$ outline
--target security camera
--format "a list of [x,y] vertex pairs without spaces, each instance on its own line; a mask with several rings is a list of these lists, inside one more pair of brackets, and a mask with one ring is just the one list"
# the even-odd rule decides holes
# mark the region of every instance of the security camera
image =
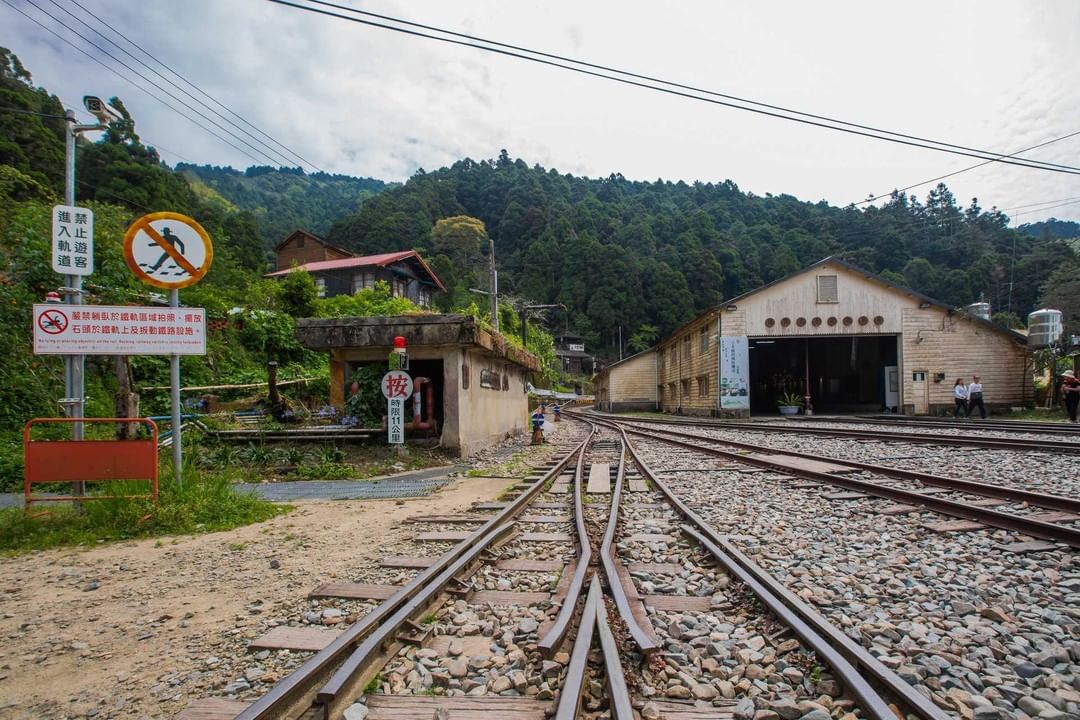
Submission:
[[83,100],[86,110],[93,115],[102,123],[107,123],[113,120],[114,118],[108,107],[100,98],[93,96],[84,96]]

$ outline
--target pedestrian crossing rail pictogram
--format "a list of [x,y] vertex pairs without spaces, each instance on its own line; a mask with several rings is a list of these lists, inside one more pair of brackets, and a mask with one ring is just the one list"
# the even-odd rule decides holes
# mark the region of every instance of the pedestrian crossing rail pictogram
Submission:
[[169,212],[156,212],[142,216],[131,225],[125,235],[124,242],[125,259],[130,269],[143,282],[162,289],[178,289],[190,286],[202,279],[209,270],[213,257],[212,243],[207,233],[197,221],[185,215]]

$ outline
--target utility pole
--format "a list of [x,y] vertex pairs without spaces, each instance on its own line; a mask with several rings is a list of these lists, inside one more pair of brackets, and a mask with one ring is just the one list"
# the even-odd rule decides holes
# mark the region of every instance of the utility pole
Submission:
[[492,325],[495,331],[499,332],[498,295],[498,282],[495,255],[495,247],[493,238],[489,238],[489,250],[490,294]]
[[498,281],[495,260],[495,253],[494,240],[489,237],[489,290],[485,290],[476,288],[469,288],[470,292],[488,296],[490,301],[491,324],[495,332],[499,332],[500,326],[498,311]]
[[[84,418],[85,394],[83,384],[84,355],[65,355],[65,402],[68,415],[73,418]],[[75,206],[75,153],[76,119],[74,110],[67,109],[65,114],[65,205]],[[76,305],[82,304],[82,275],[66,275],[65,286],[67,293],[66,299],[69,304]],[[84,436],[83,422],[76,422],[72,424],[74,440],[82,440]],[[83,491],[82,482],[75,485],[75,494],[81,495]]]
[[[93,125],[77,125],[75,111],[70,109],[65,110],[65,203],[69,206],[75,206],[76,135],[83,132],[103,130],[110,118],[104,105],[97,97],[84,97],[84,103],[88,111],[95,115],[99,122]],[[69,417],[79,419],[85,417],[85,396],[84,379],[85,355],[65,355],[65,397],[64,401]],[[83,305],[82,274],[70,274],[66,276],[66,291],[68,304]],[[72,425],[72,436],[74,440],[82,440],[84,436],[84,423],[75,421]],[[76,495],[82,495],[85,489],[83,483],[75,483],[73,489]]]
[[519,314],[521,326],[522,345],[527,351],[527,312],[531,310],[557,308],[561,308],[565,310],[565,305],[561,304],[529,304],[520,306]]

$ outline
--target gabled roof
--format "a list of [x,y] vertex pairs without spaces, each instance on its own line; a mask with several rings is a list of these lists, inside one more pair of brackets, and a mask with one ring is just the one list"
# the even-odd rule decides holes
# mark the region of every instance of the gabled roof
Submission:
[[918,300],[922,304],[936,307],[950,313],[962,314],[972,321],[991,330],[1008,335],[1013,340],[1024,344],[1028,342],[1026,336],[998,323],[980,317],[960,308],[956,308],[913,289],[892,282],[878,275],[836,256],[829,256],[799,270],[747,292],[724,301],[717,306],[698,315],[669,334],[660,344],[674,338],[687,327],[703,317],[779,284],[828,264],[835,265],[855,274],[859,274],[895,292],[908,295]]
[[611,369],[617,366],[650,353],[654,354],[658,351],[659,345],[656,345],[617,361],[611,363],[605,366],[598,372],[593,375],[594,378],[599,376],[607,372]]
[[859,274],[896,292],[914,297],[921,303],[936,307],[950,313],[961,313],[974,322],[990,329],[1007,335],[1019,342],[1027,344],[1026,336],[998,323],[980,317],[960,308],[956,308],[913,289],[892,282],[878,275],[835,256],[829,256],[793,273],[722,303],[721,307],[731,304],[778,284],[827,264],[837,265],[855,274]]
[[331,244],[317,235],[305,230],[296,229],[274,248],[276,253],[285,245],[292,240],[298,235],[302,235],[307,238],[311,239],[327,248],[351,257],[355,254],[341,247],[339,247]]
[[327,271],[368,267],[384,267],[397,262],[414,258],[439,289],[445,292],[446,288],[438,277],[416,251],[411,250],[332,260],[311,262],[266,274],[266,277],[281,277],[295,270],[302,270],[313,273]]

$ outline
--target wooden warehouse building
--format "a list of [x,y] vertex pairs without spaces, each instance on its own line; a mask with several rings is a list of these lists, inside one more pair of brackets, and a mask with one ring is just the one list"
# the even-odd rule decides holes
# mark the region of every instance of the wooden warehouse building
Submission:
[[[806,398],[815,413],[889,410],[909,414],[952,412],[954,379],[980,375],[988,408],[1019,407],[1033,400],[1029,353],[1024,335],[896,284],[842,260],[829,257],[787,277],[730,300],[683,325],[654,348],[656,384],[650,399],[665,412],[699,415],[776,415],[784,394]],[[596,388],[607,390],[607,410],[638,402],[640,367],[624,362],[607,367],[595,380]]]
[[657,400],[657,387],[658,383],[656,349],[649,349],[608,365],[593,378],[595,404],[597,408],[609,412],[651,411],[660,409]]

